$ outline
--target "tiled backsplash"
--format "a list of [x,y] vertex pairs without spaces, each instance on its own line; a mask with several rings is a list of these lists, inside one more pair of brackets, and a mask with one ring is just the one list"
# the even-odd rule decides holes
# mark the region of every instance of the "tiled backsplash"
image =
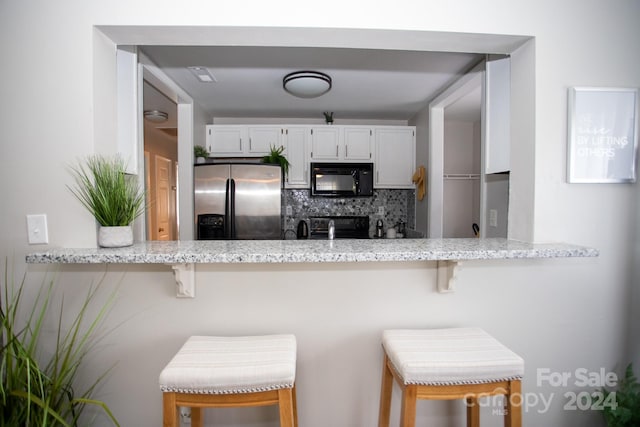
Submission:
[[[285,238],[294,238],[298,222],[302,219],[307,220],[312,216],[339,216],[344,215],[369,216],[370,222],[370,235],[374,235],[376,220],[383,219],[385,228],[396,225],[399,221],[404,221],[408,228],[415,228],[415,190],[393,190],[389,189],[375,190],[372,197],[346,198],[310,197],[310,190],[286,189],[283,193],[283,205]],[[286,215],[286,206],[291,206],[291,215]],[[380,206],[384,208],[384,215],[378,215]]]

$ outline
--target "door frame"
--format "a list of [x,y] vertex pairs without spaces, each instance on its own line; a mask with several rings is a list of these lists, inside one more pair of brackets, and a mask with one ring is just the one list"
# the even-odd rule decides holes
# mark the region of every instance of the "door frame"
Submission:
[[[163,94],[177,104],[177,130],[178,164],[190,165],[194,163],[193,145],[194,125],[194,101],[185,91],[176,84],[144,54],[139,51],[139,60],[138,77],[139,93],[142,94],[142,87],[145,79]],[[192,240],[194,235],[193,214],[193,204],[191,196],[193,192],[193,168],[189,167],[178,168],[178,175],[176,180],[177,194],[176,212],[177,224],[177,236],[179,240]],[[139,146],[140,151],[144,151],[144,143]],[[143,122],[139,132],[143,131]]]
[[[485,62],[484,60],[446,89],[429,104],[429,124],[428,155],[429,161],[428,174],[428,197],[427,238],[443,238],[444,192],[444,133],[445,109],[465,95],[482,86],[481,123],[484,122],[484,78]],[[480,223],[484,225],[484,203],[483,188],[480,192]],[[484,132],[481,132],[481,144],[484,148]],[[483,230],[479,230],[482,238]],[[481,154],[485,150],[481,149]],[[481,176],[483,172],[481,167]]]

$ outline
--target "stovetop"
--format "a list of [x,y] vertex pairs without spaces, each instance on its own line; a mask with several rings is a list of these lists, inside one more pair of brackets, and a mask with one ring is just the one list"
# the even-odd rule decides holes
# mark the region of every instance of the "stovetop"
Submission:
[[312,239],[328,239],[328,225],[330,220],[333,220],[335,225],[335,238],[354,238],[358,239],[369,238],[369,216],[323,216],[319,217],[309,217],[309,237]]

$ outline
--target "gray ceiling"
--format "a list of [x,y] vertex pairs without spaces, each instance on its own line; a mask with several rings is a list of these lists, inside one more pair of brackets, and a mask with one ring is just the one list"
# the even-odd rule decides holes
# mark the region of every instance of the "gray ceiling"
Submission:
[[[395,120],[406,121],[422,109],[442,90],[480,61],[483,56],[476,54],[363,49],[270,47],[191,46],[142,46],[141,50],[204,109],[210,117],[273,117],[322,119],[322,111],[333,111],[336,121],[343,119]],[[299,70],[316,70],[331,75],[333,82],[331,91],[320,97],[312,99],[299,99],[282,90],[282,79],[286,74]],[[473,114],[479,114],[479,91],[447,109],[448,113]],[[157,94],[145,91],[144,109],[167,109],[171,101]],[[216,79],[216,83],[200,83],[188,69],[189,65],[206,67]]]

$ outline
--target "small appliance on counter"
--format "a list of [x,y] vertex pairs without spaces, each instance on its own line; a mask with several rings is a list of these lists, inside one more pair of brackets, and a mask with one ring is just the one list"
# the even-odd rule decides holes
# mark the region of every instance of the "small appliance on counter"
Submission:
[[[324,216],[322,217],[310,217],[309,237],[312,239],[329,239],[331,234],[336,239],[344,238],[359,239],[365,239],[369,238],[369,216]],[[332,222],[334,227],[329,227]],[[332,233],[329,232],[332,228]]]
[[297,239],[308,239],[309,237],[309,231],[308,226],[305,220],[300,220],[297,227],[297,233],[296,235]]
[[386,237],[389,239],[393,239],[397,238],[397,235],[396,228],[392,227],[389,227],[386,232]]
[[376,238],[383,238],[384,236],[384,230],[383,221],[380,219],[378,219],[376,223],[375,239]]

